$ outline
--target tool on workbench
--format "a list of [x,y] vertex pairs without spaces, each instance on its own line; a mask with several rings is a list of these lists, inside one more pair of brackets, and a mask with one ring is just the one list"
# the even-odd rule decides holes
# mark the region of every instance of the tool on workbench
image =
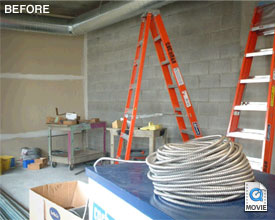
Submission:
[[[274,33],[275,29],[275,3],[256,7],[254,13],[249,34],[241,69],[239,80],[237,85],[235,98],[233,103],[233,107],[231,113],[227,136],[233,138],[231,139],[238,138],[251,140],[262,141],[262,151],[261,158],[248,157],[251,164],[252,168],[269,173],[271,166],[272,152],[274,137],[274,124],[275,116],[274,118],[275,111],[274,107],[275,79],[275,57],[274,53],[275,49],[275,37]],[[264,130],[251,129],[245,128],[239,128],[239,122],[241,114],[241,111],[253,111],[257,112],[262,111],[266,112]],[[267,102],[242,102],[245,86],[257,84],[258,83],[269,83],[268,88],[268,93]],[[267,56],[271,54],[271,60],[270,75],[264,75],[252,76],[250,75],[252,63],[254,57]],[[273,47],[268,49],[256,50],[257,41],[259,36],[267,36],[269,35],[273,35]],[[273,24],[266,24],[266,21],[270,22],[272,17]]]
[[[122,127],[118,145],[117,158],[120,158],[124,140],[127,142],[125,158],[126,160],[130,160],[131,147],[134,129],[137,113],[143,70],[144,63],[146,52],[149,30],[151,31],[152,36],[158,57],[165,80],[172,104],[182,139],[185,141],[189,140],[189,136],[185,133],[186,127],[183,117],[183,108],[180,104],[176,91],[177,88],[178,90],[182,101],[187,113],[187,115],[190,121],[191,127],[195,137],[200,137],[202,136],[196,116],[192,105],[180,70],[174,53],[168,36],[161,17],[158,11],[154,11],[145,13],[142,18],[136,51],[130,83],[127,101],[124,113]],[[129,133],[126,132],[127,126],[127,119],[130,114],[131,122],[129,127]],[[133,103],[131,105],[132,96],[134,95]]]
[[140,130],[157,130],[162,128],[162,125],[156,124],[152,123],[154,122],[150,122],[149,121],[148,126],[141,127]]
[[57,107],[55,108],[56,112],[56,116],[66,115],[66,113],[59,113],[59,111]]

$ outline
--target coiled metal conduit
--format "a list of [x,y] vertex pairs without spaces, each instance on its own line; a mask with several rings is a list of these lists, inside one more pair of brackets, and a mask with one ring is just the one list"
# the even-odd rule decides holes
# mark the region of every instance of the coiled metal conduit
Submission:
[[179,144],[167,144],[161,147],[155,152],[151,154],[146,158],[146,162],[150,169],[147,175],[150,180],[152,180],[154,188],[154,193],[165,200],[176,204],[185,205],[190,205],[190,203],[214,203],[227,201],[243,197],[244,195],[245,182],[254,181],[254,176],[248,160],[242,151],[242,145],[233,142],[227,138],[220,135],[214,135],[195,139]]

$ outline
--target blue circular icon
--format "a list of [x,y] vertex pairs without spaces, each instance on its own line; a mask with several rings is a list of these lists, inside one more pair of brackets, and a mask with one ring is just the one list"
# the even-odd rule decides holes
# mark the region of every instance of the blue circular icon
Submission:
[[253,188],[250,192],[249,195],[251,199],[251,200],[256,201],[263,201],[263,193],[261,189],[257,188]]

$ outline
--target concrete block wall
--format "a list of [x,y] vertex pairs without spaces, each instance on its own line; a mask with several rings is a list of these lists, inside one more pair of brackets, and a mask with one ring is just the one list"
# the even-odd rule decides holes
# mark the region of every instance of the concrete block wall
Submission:
[[[235,93],[236,84],[238,80],[242,54],[246,41],[250,22],[252,17],[254,2],[247,3],[235,2],[175,2],[160,8],[161,14],[182,73],[201,128],[204,135],[217,134],[225,134],[228,126],[230,113]],[[126,102],[140,24],[139,16],[87,34],[88,54],[87,60],[88,70],[88,117],[99,117],[107,122],[110,127],[111,122],[122,117]],[[158,112],[165,113],[163,117],[137,121],[138,126],[144,125],[149,121],[159,123],[168,128],[169,142],[180,142],[181,140],[175,117],[171,115],[173,111],[162,73],[152,40],[150,35],[146,55],[138,113],[143,114],[149,114]],[[97,148],[101,145],[101,136],[98,140],[97,133],[91,136],[91,146]],[[133,143],[134,147],[146,146],[147,140],[138,140]],[[185,124],[190,128],[188,117]],[[252,154],[258,151],[253,149]],[[263,66],[264,61],[259,63]],[[109,138],[106,143],[109,144]]]

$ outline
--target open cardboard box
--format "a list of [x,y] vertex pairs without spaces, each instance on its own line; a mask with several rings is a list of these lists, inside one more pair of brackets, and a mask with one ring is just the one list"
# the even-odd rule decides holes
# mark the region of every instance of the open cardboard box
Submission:
[[89,188],[87,184],[80,181],[72,181],[70,182],[66,182],[50,184],[45,185],[32,188],[29,190],[30,218],[32,220],[55,220],[66,219],[79,220],[83,219],[67,210],[69,209],[81,207],[85,207],[87,201],[89,196]]

